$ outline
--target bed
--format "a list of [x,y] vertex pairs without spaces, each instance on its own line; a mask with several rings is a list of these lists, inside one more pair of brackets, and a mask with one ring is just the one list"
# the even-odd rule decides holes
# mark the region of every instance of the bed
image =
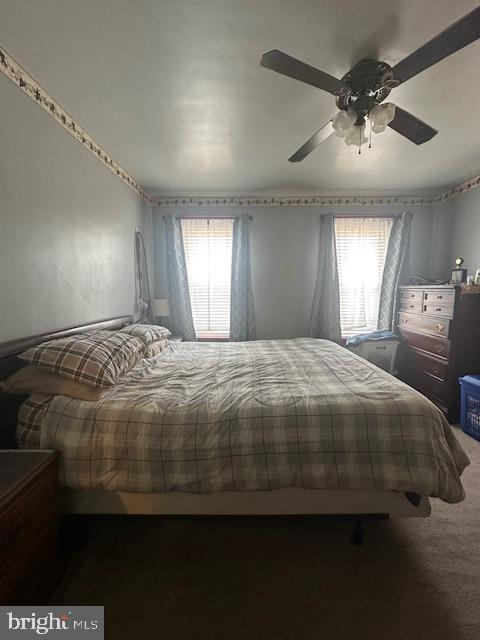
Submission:
[[242,514],[384,514],[395,516],[427,516],[430,512],[429,496],[455,504],[465,498],[460,475],[469,462],[442,413],[421,394],[346,349],[327,341],[304,338],[243,343],[173,343],[155,358],[144,358],[96,403],[59,396],[32,395],[22,403],[18,413],[17,438],[20,448],[56,448],[62,453],[63,510],[78,513]]

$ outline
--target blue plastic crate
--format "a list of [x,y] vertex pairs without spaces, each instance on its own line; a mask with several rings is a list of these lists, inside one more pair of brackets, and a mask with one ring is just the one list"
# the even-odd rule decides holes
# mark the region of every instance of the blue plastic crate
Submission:
[[458,379],[461,386],[461,424],[462,430],[480,442],[480,376],[473,376],[469,375]]

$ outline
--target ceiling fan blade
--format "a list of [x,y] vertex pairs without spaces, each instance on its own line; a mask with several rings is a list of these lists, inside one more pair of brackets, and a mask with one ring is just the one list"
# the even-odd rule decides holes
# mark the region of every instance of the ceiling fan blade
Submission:
[[395,116],[388,126],[418,145],[422,144],[428,141],[436,135],[439,132],[410,113],[397,106],[395,108]]
[[426,69],[432,66],[444,58],[456,52],[480,37],[480,7],[478,7],[443,31],[435,37],[408,56],[403,60],[393,67],[393,76],[402,83]]
[[333,128],[330,126],[333,119],[333,117],[315,133],[289,158],[289,162],[300,162],[327,138],[333,133]]
[[271,50],[263,55],[260,62],[261,66],[306,83],[328,92],[332,94],[337,95],[348,89],[346,84],[332,76],[292,57],[278,50]]

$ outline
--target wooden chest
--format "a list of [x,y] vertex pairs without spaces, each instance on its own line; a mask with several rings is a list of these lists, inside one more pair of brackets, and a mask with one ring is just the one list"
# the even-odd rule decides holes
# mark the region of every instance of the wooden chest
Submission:
[[63,567],[59,541],[59,520],[56,506],[57,494],[57,470],[58,454],[53,451],[0,450],[0,605],[46,604],[61,574]]
[[480,373],[480,293],[468,293],[469,288],[451,285],[439,286],[403,286],[399,288],[399,296],[398,331],[405,342],[404,356],[401,365],[401,379],[420,391],[440,407],[451,422],[457,421],[459,416],[460,388],[458,382],[460,376]]

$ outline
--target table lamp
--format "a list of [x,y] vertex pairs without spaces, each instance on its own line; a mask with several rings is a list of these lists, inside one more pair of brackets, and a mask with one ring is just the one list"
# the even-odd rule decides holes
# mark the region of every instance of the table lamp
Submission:
[[153,299],[152,308],[153,316],[157,318],[161,318],[169,316],[169,310],[168,299]]

